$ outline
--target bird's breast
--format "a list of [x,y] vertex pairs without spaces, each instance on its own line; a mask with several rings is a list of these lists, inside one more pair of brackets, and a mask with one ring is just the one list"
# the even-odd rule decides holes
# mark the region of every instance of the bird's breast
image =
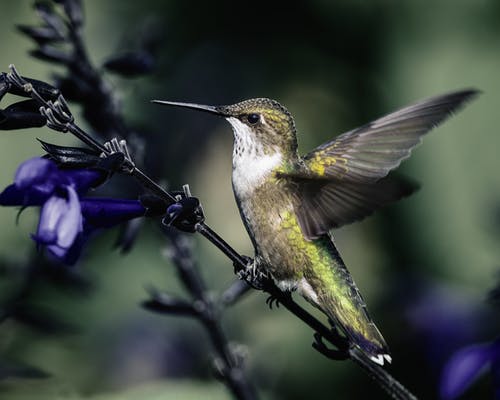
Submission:
[[236,196],[242,199],[252,195],[254,191],[264,184],[273,177],[275,170],[280,167],[282,160],[282,154],[278,152],[267,154],[260,154],[255,150],[248,149],[242,150],[235,148],[233,156],[233,166],[232,179],[233,187]]
[[280,277],[284,279],[294,279],[296,270],[302,265],[294,260],[294,252],[298,249],[292,246],[291,240],[295,240],[293,230],[289,223],[294,214],[294,198],[293,194],[284,182],[279,181],[276,177],[267,175],[263,177],[260,172],[268,170],[264,165],[248,174],[236,168],[233,169],[233,184],[235,196],[238,204],[241,216],[254,246],[257,258],[276,278]]

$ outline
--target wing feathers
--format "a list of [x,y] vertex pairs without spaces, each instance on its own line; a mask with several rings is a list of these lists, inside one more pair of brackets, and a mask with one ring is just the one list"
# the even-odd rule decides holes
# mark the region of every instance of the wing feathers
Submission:
[[325,176],[348,181],[364,183],[375,181],[387,175],[389,171],[399,166],[402,161],[410,156],[411,150],[420,143],[423,135],[447,118],[452,112],[457,110],[467,101],[473,98],[478,92],[474,90],[465,90],[432,98],[411,105],[380,118],[366,125],[343,134],[333,141],[325,143],[303,157],[307,167]]
[[447,118],[452,112],[456,111],[467,101],[473,98],[478,92],[474,90],[462,90],[418,102],[382,117],[366,125],[343,134],[335,139],[320,146],[303,158],[304,164],[295,172],[279,175],[294,184],[297,197],[296,202],[296,213],[304,236],[311,240],[325,234],[331,229],[359,220],[373,213],[375,210],[410,194],[417,188],[415,184],[387,176],[390,171],[399,166],[402,161],[410,156],[412,149],[420,143],[423,135]]
[[296,214],[304,236],[309,240],[315,239],[327,233],[330,229],[354,222],[372,214],[376,210],[386,205],[409,195],[417,189],[417,185],[412,182],[392,177],[387,177],[377,182],[369,184],[361,184],[349,182],[338,181],[304,180],[299,183]]

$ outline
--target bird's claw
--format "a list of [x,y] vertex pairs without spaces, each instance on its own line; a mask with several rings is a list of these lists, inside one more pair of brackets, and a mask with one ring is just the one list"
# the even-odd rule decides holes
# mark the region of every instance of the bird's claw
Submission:
[[[245,255],[240,255],[240,256],[242,260],[242,263],[239,262],[234,262],[233,264],[234,268],[234,272],[238,277],[239,279],[244,280],[247,276],[254,263],[252,258]],[[241,263],[245,264],[244,268],[241,267]]]
[[280,303],[278,298],[275,296],[271,294],[271,296],[270,294],[266,300],[266,304],[268,305],[271,310],[275,304],[276,308],[279,308]]
[[259,290],[263,290],[265,286],[264,282],[267,277],[267,275],[260,270],[257,265],[253,259],[247,256],[241,256],[244,260],[246,267],[242,269],[240,263],[234,263],[235,272],[240,280],[245,280],[248,284],[254,288]]
[[320,353],[329,358],[335,360],[345,360],[349,358],[348,348],[342,349],[339,348],[335,349],[331,349],[327,347],[323,340],[323,336],[317,332],[314,335],[314,341],[311,346]]

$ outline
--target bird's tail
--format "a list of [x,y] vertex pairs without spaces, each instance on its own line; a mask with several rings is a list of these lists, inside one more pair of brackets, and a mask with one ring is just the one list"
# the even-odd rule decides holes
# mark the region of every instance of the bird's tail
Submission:
[[387,345],[382,335],[369,315],[364,301],[351,276],[334,247],[331,251],[335,265],[331,265],[332,258],[328,264],[324,263],[316,264],[314,269],[305,274],[306,285],[309,292],[302,290],[304,297],[314,305],[323,311],[336,326],[344,333],[351,343],[357,347],[373,361],[381,365],[385,362],[391,362],[391,356]]
[[358,348],[374,362],[383,366],[385,361],[389,363],[392,361],[388,347],[382,335],[367,313],[365,305],[363,308],[357,310],[359,313],[353,314],[351,309],[343,310],[338,308],[333,313],[331,309],[321,308],[328,316],[331,321],[346,335],[350,342]]

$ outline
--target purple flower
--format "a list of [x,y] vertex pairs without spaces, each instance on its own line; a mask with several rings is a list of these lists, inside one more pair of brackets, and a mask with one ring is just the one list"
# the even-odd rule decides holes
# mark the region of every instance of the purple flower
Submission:
[[75,241],[76,237],[83,231],[83,219],[81,211],[81,206],[76,192],[72,186],[66,186],[66,193],[58,193],[51,196],[44,204],[41,210],[37,233],[33,237],[38,243],[46,246],[49,251],[57,257],[64,258],[66,254]]
[[80,195],[85,193],[91,188],[102,182],[105,173],[98,170],[84,169],[59,169],[53,161],[46,159],[37,157],[26,161],[19,166],[15,174],[14,183],[7,187],[0,195],[0,205],[9,206],[28,206],[43,205],[54,193],[58,188],[71,187]]
[[500,398],[500,382],[498,381],[500,377],[500,339],[492,343],[474,345],[463,348],[454,353],[445,366],[442,374],[440,386],[441,398],[448,400],[452,400],[457,398],[463,394],[469,386],[473,384],[480,375],[489,369],[493,374],[496,393],[496,399]]
[[98,170],[88,169],[61,169],[51,160],[40,158],[33,158],[20,165],[15,175],[14,183],[6,188],[0,195],[0,205],[11,206],[42,206],[37,231],[32,237],[38,244],[46,247],[52,255],[68,264],[73,264],[78,258],[84,243],[91,233],[101,228],[108,228],[131,219],[145,215],[146,210],[138,200],[105,199],[101,198],[88,198],[82,197],[89,189],[102,183],[105,173]]
[[468,344],[476,342],[484,332],[484,324],[480,324],[485,315],[484,306],[473,298],[470,298],[455,288],[432,284],[428,284],[406,309],[406,318],[412,330],[418,337],[418,342],[422,347],[422,354],[425,358],[428,366],[436,376],[441,371],[444,364],[454,352]]

